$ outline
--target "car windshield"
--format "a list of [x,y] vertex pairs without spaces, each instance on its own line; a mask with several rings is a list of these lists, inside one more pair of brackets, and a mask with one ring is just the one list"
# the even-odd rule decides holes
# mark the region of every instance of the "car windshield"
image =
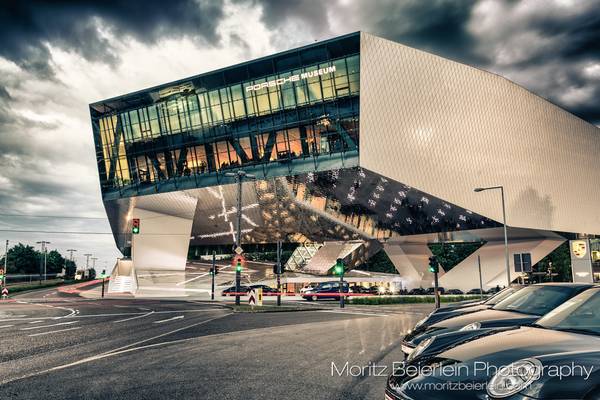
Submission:
[[590,289],[569,300],[537,321],[537,325],[547,328],[570,331],[583,332],[587,332],[598,335],[600,334],[600,287],[594,289]]
[[519,287],[509,287],[511,288],[506,288],[500,291],[485,301],[484,304],[490,305],[492,306],[497,304],[507,298],[514,293],[520,289]]
[[572,296],[576,290],[576,287],[568,286],[529,286],[516,292],[497,304],[492,308],[496,310],[511,311],[527,314],[537,315],[541,316],[554,309]]

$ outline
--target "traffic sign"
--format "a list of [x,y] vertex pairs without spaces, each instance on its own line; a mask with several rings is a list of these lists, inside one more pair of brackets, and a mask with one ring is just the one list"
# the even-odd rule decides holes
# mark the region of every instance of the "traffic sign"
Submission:
[[2,297],[7,297],[9,292],[8,293],[8,288],[6,287],[5,286],[2,290]]
[[241,255],[243,252],[243,250],[241,246],[239,246],[235,248],[234,251],[237,255]]
[[232,260],[232,266],[235,267],[237,266],[238,262],[239,261],[243,269],[244,268],[246,267],[246,260],[244,256],[242,255],[235,255]]
[[263,304],[263,292],[262,288],[256,288],[258,289],[254,289],[250,290],[249,295],[249,300],[248,298],[249,305],[254,306],[262,306]]

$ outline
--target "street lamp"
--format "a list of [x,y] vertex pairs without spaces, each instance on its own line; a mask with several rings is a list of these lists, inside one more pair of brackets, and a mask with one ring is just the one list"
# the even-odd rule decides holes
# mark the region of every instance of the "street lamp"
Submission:
[[[254,179],[256,177],[254,175],[248,174],[243,170],[239,170],[235,173],[231,172],[223,174],[226,177],[231,178],[235,178],[237,183],[237,218],[236,251],[239,247],[241,250],[241,231],[242,209],[242,182],[244,178]],[[236,290],[235,304],[240,305],[240,294],[241,274],[241,268],[236,268]]]
[[86,257],[86,265],[85,270],[83,276],[84,279],[85,277],[88,272],[87,272],[89,268],[89,260],[92,255],[93,254],[88,253],[83,255]]
[[509,260],[508,246],[507,233],[506,216],[505,203],[504,190],[503,186],[493,186],[491,187],[483,187],[475,188],[473,192],[483,192],[481,191],[500,189],[502,206],[503,218],[504,243],[505,251],[505,260],[507,277],[508,287],[511,285],[510,271]]

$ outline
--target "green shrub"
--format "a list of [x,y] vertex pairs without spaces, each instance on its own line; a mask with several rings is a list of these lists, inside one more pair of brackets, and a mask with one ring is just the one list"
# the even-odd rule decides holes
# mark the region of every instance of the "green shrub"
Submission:
[[[351,304],[366,305],[391,304],[404,304],[427,303],[434,303],[435,299],[434,296],[424,296],[369,296],[353,297],[349,300]],[[448,303],[472,300],[480,300],[480,295],[441,295],[440,299],[442,303]]]

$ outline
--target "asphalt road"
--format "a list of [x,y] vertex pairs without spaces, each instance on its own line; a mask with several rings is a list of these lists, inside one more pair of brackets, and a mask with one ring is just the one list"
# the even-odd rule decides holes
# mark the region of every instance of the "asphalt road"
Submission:
[[14,302],[0,304],[0,399],[181,399],[337,399],[381,399],[387,373],[393,362],[401,360],[400,342],[403,335],[429,309],[429,305],[368,306],[350,306],[342,311],[336,308],[336,302],[318,302],[325,310],[269,313],[235,313],[219,304],[184,300],[172,301],[120,299],[98,300],[65,295],[51,289],[17,296]]

